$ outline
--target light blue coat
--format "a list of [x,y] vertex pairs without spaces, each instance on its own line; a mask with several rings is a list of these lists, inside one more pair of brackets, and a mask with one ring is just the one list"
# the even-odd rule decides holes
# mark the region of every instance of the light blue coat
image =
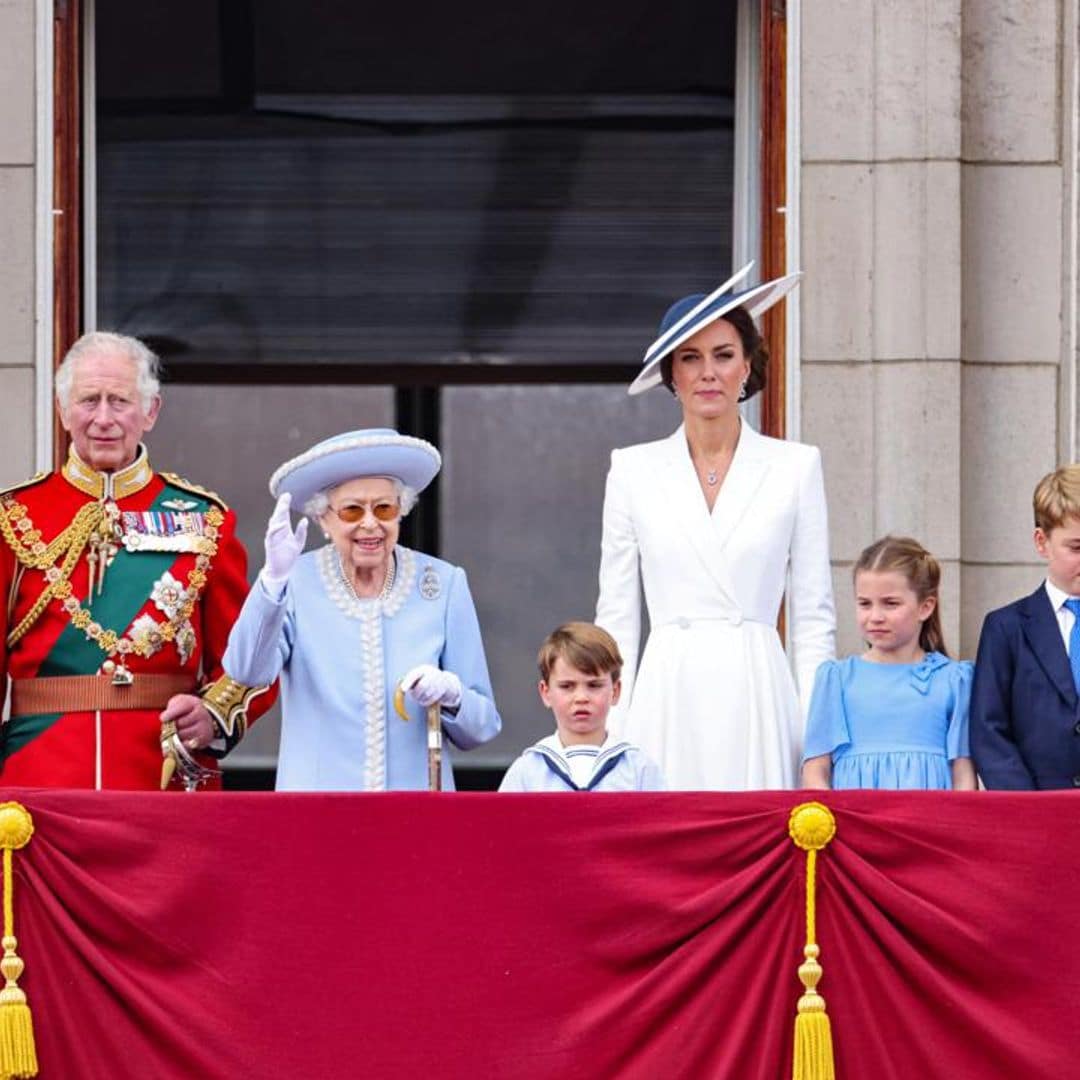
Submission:
[[[460,749],[470,749],[495,737],[502,725],[495,706],[476,613],[463,569],[399,545],[395,550],[397,569],[394,585],[386,599],[358,600],[344,583],[332,544],[301,556],[291,573],[283,598],[274,601],[258,583],[252,590],[231,633],[223,664],[227,674],[246,685],[265,685],[280,675],[283,712],[277,779],[277,790],[337,791],[414,790],[427,788],[427,744],[425,710],[406,697],[410,722],[402,721],[391,704],[398,681],[414,666],[427,662],[457,675],[463,684],[463,699],[455,715],[443,711],[443,733]],[[443,789],[453,789],[452,771],[444,751],[442,770]]]

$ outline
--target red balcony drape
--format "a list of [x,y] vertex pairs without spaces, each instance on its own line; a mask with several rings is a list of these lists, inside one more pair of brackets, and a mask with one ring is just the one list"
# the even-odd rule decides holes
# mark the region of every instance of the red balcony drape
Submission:
[[[787,820],[801,793],[585,795],[440,795],[102,794],[5,789],[33,813],[36,834],[15,859],[15,926],[44,1078],[186,1077],[699,1078],[776,1079],[789,1075],[804,928],[803,856],[787,837]],[[1080,800],[1068,795],[828,793],[839,830],[818,863],[818,936],[840,1080],[945,1077],[955,1080],[1076,1075],[1076,1003],[1080,998]]]

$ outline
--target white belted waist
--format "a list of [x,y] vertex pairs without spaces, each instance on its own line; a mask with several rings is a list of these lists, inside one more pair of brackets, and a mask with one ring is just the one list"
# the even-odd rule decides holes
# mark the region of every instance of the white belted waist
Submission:
[[775,622],[762,619],[756,619],[735,610],[702,616],[681,616],[669,619],[658,625],[665,628],[672,627],[682,629],[690,629],[693,625],[702,623],[717,622],[739,627],[744,622],[754,623],[775,629]]

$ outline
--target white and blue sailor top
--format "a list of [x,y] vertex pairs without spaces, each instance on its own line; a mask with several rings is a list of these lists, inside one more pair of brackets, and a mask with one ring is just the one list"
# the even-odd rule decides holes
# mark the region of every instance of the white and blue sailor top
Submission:
[[564,747],[557,733],[543,739],[527,749],[509,767],[499,788],[501,792],[606,791],[623,791],[666,790],[666,784],[658,766],[642,749],[624,740],[613,740],[609,734],[601,746],[582,745]]

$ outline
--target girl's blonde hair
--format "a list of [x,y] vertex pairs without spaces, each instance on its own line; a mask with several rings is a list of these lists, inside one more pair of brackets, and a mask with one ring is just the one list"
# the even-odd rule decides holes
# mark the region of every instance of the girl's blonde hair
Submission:
[[936,602],[933,610],[920,629],[919,645],[926,652],[936,652],[948,656],[941,623],[939,590],[941,573],[939,563],[919,542],[909,537],[895,537],[890,535],[879,539],[863,550],[854,566],[853,579],[862,571],[897,572],[903,575],[920,602],[932,596]]

